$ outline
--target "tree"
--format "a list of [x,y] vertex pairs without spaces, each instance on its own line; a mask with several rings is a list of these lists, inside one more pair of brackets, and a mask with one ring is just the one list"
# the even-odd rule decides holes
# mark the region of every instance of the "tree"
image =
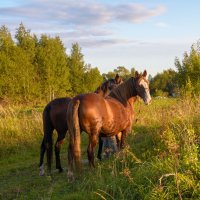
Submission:
[[156,95],[161,94],[163,93],[164,95],[168,94],[169,95],[174,95],[175,90],[177,86],[175,79],[176,75],[176,72],[174,70],[170,69],[166,70],[165,69],[162,73],[158,73],[155,77],[151,79],[150,83],[151,87],[151,92]]
[[58,96],[66,94],[66,90],[68,90],[71,88],[69,79],[69,75],[68,60],[67,56],[65,52],[65,49],[59,37],[53,38],[47,37],[46,35],[42,35],[38,45],[37,52],[37,56],[36,56],[38,72],[42,87],[41,88],[41,93],[46,96],[50,100]]
[[14,55],[16,48],[16,47],[9,31],[7,27],[6,26],[2,26],[0,29],[0,96],[4,97],[9,96],[13,97],[15,93],[17,86],[18,82],[17,75],[17,68],[15,64],[15,60]]
[[149,74],[148,77],[148,81],[151,82],[153,78],[151,74]]
[[81,54],[81,49],[78,43],[73,43],[71,49],[71,54],[69,58],[69,62],[70,74],[70,82],[73,96],[74,95],[79,94],[84,92],[83,84],[84,80],[84,62],[83,57],[84,57],[82,53]]
[[114,73],[117,74],[123,78],[124,80],[130,77],[131,76],[131,72],[123,66],[118,66],[117,69],[114,69]]
[[179,87],[183,90],[187,90],[189,84],[191,86],[190,89],[192,93],[196,94],[200,94],[200,40],[198,40],[197,43],[192,45],[191,48],[189,55],[187,52],[185,52],[183,57],[182,64],[177,57],[175,60],[175,64],[178,71],[178,75],[177,76]]
[[135,75],[135,73],[136,71],[134,67],[132,68],[131,69],[131,77],[134,77]]
[[131,68],[131,71],[130,71],[126,68],[123,66],[118,66],[117,68],[112,71],[110,71],[107,73],[103,73],[102,75],[104,80],[107,80],[111,78],[114,78],[117,73],[123,80],[129,79],[128,78],[135,75],[135,68]]
[[96,87],[99,87],[103,81],[103,78],[100,73],[97,67],[93,68],[89,65],[87,65],[85,66],[84,79],[84,93],[93,92],[98,88]]
[[108,80],[115,77],[116,73],[115,75],[115,72],[111,72],[111,71],[107,73],[103,73],[102,76],[104,81]]
[[20,92],[23,97],[25,100],[29,100],[33,98],[38,96],[40,92],[40,83],[38,82],[37,71],[35,60],[36,54],[37,38],[35,35],[31,36],[30,30],[26,30],[26,29],[22,23],[21,23],[17,29],[15,35],[17,47],[16,48],[17,55],[15,57],[15,62],[17,66],[18,70],[21,74],[19,77],[21,87]]
[[17,30],[16,31],[15,37],[17,41],[17,46],[18,46],[25,51],[31,62],[33,63],[35,56],[36,47],[37,43],[37,38],[34,34],[33,37],[30,33],[31,31],[26,29],[24,25],[22,24],[24,23],[20,23],[20,24]]
[[8,29],[5,25],[4,25],[0,27],[0,51],[3,52],[7,53],[7,55],[12,48],[13,48],[14,44],[14,42],[12,38],[11,34]]

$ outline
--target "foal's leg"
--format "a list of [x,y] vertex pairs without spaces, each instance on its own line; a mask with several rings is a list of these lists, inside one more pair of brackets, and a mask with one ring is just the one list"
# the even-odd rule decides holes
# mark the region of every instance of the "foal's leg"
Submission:
[[40,166],[40,171],[39,175],[42,176],[43,176],[45,172],[44,171],[44,166],[43,162],[44,160],[45,148],[44,139],[43,139],[41,144],[40,151],[40,161],[39,168]]
[[60,170],[58,171],[60,172],[64,171],[63,170],[61,166],[60,155],[60,149],[66,134],[66,132],[56,131],[58,132],[58,136],[57,140],[55,144],[55,149],[56,165],[56,169]]
[[88,155],[89,164],[91,167],[95,167],[94,160],[94,149],[97,143],[97,132],[95,135],[94,132],[92,136],[91,134],[89,137],[89,143],[87,151]]
[[44,165],[43,160],[44,162],[44,156],[46,150],[47,155],[47,159],[48,171],[51,172],[52,153],[52,138],[53,128],[49,123],[48,125],[44,124],[44,136],[40,149],[40,174],[41,176],[44,175]]
[[98,138],[99,138],[98,142],[99,140],[99,145],[97,158],[100,160],[102,159],[102,156],[101,155],[102,153],[103,141],[100,133]]

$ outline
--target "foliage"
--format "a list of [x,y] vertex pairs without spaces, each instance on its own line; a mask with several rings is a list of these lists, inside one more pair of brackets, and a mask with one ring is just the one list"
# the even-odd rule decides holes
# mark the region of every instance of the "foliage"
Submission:
[[130,70],[123,66],[118,66],[117,68],[112,71],[110,71],[107,73],[103,73],[102,75],[104,79],[105,80],[115,77],[116,73],[117,74],[124,80],[128,79],[130,77],[134,77],[135,75],[135,70],[136,72],[135,68],[131,68],[131,70]]
[[57,97],[75,95],[79,93],[94,91],[102,82],[102,78],[98,69],[84,63],[84,56],[81,52],[80,46],[76,43],[72,45],[70,55],[66,55],[66,50],[62,42],[59,37],[50,37],[44,34],[39,39],[36,35],[32,35],[30,30],[27,30],[23,24],[21,23],[16,31],[15,40],[13,40],[8,28],[4,26],[0,27],[0,99],[8,99],[14,102],[32,102],[39,103],[43,101],[47,102]]
[[[200,114],[200,102],[199,98],[188,98],[184,99],[167,98],[163,99],[154,99],[149,107],[139,101],[134,105],[136,117],[132,132],[127,139],[128,146],[123,151],[113,155],[110,159],[99,162],[96,161],[96,169],[90,169],[88,165],[83,165],[83,172],[76,175],[76,179],[73,183],[68,181],[66,171],[61,174],[54,170],[51,176],[47,175],[39,177],[38,172],[39,150],[41,141],[43,136],[42,129],[42,112],[43,106],[39,107],[6,107],[0,109],[0,199],[87,199],[117,199],[156,199],[192,199],[196,200],[200,198],[200,187],[199,183],[200,173],[199,151],[200,137]],[[68,136],[61,150],[62,164],[66,170],[67,159],[66,153]],[[86,153],[88,139],[86,134],[82,133],[82,157],[86,159],[87,151]],[[53,166],[55,169],[55,161]]]
[[70,89],[69,74],[69,69],[67,65],[67,56],[65,52],[65,49],[59,37],[54,38],[50,38],[45,35],[42,35],[37,47],[37,52],[36,56],[37,64],[37,71],[39,75],[41,86],[41,94],[45,96],[49,97],[48,100],[51,100],[55,98],[55,96],[60,96],[65,95],[66,91]]
[[200,94],[200,40],[198,40],[197,43],[192,45],[189,53],[185,52],[183,58],[182,62],[181,63],[177,57],[175,60],[175,64],[178,71],[178,77],[177,75],[179,86],[181,89],[183,94],[187,96],[188,94],[192,95],[196,94],[196,95]]
[[151,92],[156,96],[172,96],[176,94],[177,85],[176,82],[176,72],[174,70],[170,69],[166,70],[165,69],[162,73],[158,73],[155,77],[151,78],[150,82],[151,88]]
[[97,67],[93,68],[90,65],[86,65],[84,68],[84,79],[83,86],[84,84],[84,89],[83,93],[86,93],[95,91],[103,81],[103,79]]
[[81,48],[78,43],[73,43],[71,49],[71,55],[69,59],[70,77],[70,81],[72,88],[72,93],[73,95],[77,94],[82,93],[83,89],[84,71],[84,65],[83,54],[81,52]]

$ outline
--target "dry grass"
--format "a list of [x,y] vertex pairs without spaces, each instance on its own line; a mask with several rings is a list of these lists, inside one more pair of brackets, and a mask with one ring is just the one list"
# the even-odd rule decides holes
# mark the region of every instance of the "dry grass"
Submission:
[[43,133],[42,132],[42,121],[41,112],[38,111],[33,109],[25,109],[21,107],[13,107],[11,106],[4,108],[0,106],[0,156],[11,153],[16,153],[21,150],[24,149],[29,146],[29,148],[32,144],[36,143]]
[[[93,170],[89,170],[88,166],[84,167],[82,172],[73,184],[67,182],[66,173],[60,175],[55,172],[51,177],[47,176],[39,179],[38,172],[39,146],[43,135],[42,130],[42,124],[41,109],[18,107],[8,107],[4,108],[0,107],[0,152],[1,160],[0,177],[4,177],[0,181],[0,198],[5,199],[93,199],[104,199],[108,200],[129,199],[191,199],[200,199],[200,161],[200,98],[192,99],[188,98],[186,99],[155,99],[150,106],[143,105],[143,102],[137,102],[135,106],[135,110],[137,122],[134,124],[132,133],[127,138],[128,147],[108,160],[101,162],[97,162],[97,167]],[[62,150],[61,156],[64,167],[66,167],[66,143]],[[82,138],[83,152],[85,152],[87,136],[83,134]],[[12,162],[7,163],[6,161],[9,156]]]

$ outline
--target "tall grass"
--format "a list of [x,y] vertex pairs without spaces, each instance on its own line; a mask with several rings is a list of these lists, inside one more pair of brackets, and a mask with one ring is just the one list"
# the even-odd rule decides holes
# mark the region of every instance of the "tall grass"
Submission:
[[[139,103],[136,108],[138,115],[138,119],[134,126],[134,131],[129,137],[129,147],[115,156],[114,160],[107,165],[106,164],[104,170],[111,169],[112,188],[114,184],[114,189],[103,187],[99,192],[98,190],[99,196],[103,195],[102,199],[173,199],[200,199],[200,164],[199,160],[200,130],[200,100],[198,99],[171,100],[162,100],[162,104],[159,100],[154,101],[153,105],[145,108]],[[103,165],[99,166],[103,179],[104,179]],[[112,198],[108,196],[112,194]]]
[[[38,179],[38,169],[30,168],[35,171],[35,176],[22,179],[22,175],[17,172],[21,183],[13,178],[13,171],[8,171],[6,176],[8,181],[14,185],[9,189],[4,185],[0,185],[4,190],[3,194],[0,191],[0,197],[5,197],[10,192],[12,195],[7,199],[32,199],[95,199],[118,200],[165,199],[200,199],[200,156],[200,98],[193,99],[189,98],[185,99],[170,99],[155,99],[150,106],[143,105],[143,102],[138,101],[135,105],[135,116],[133,130],[127,139],[127,146],[124,150],[101,162],[97,162],[96,168],[92,170],[87,166],[84,166],[82,172],[72,184],[67,181],[66,173],[60,177],[57,173],[53,173],[51,179],[47,176],[42,179]],[[9,156],[14,156],[18,153],[25,152],[34,152],[38,153],[31,158],[33,160],[39,157],[39,145],[43,136],[42,129],[42,124],[41,109],[18,107],[0,108],[0,155],[3,161]],[[82,152],[86,153],[87,135],[82,135]],[[63,165],[66,165],[66,146],[63,146],[61,156]],[[21,192],[17,195],[11,191],[16,190],[15,185],[20,185]],[[29,167],[23,173],[30,173]],[[26,185],[34,185],[33,189]],[[22,165],[19,169],[23,169]]]
[[36,109],[31,108],[31,109],[20,107],[9,106],[5,108],[4,109],[1,105],[0,108],[0,157],[9,156],[10,154],[14,154],[19,153],[19,152],[28,148],[34,147],[34,144],[41,138],[42,132],[42,121],[41,112]]

